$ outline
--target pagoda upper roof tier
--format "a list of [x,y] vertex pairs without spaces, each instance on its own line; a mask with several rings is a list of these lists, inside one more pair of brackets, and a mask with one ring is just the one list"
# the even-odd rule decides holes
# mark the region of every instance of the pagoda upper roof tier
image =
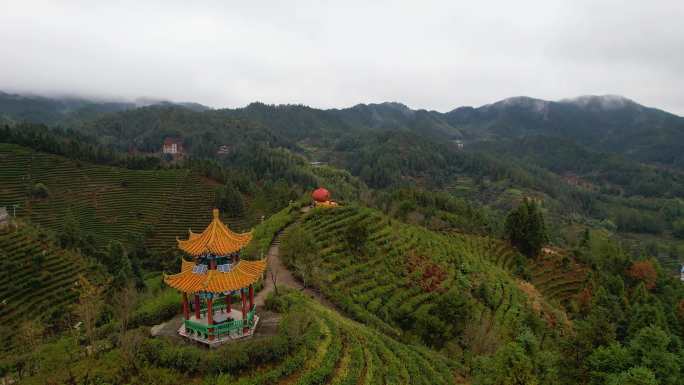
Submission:
[[164,282],[170,286],[180,291],[187,293],[195,293],[202,292],[219,293],[238,290],[249,286],[257,281],[266,269],[266,259],[253,261],[241,260],[230,270],[226,272],[217,270],[204,270],[194,271],[195,266],[197,266],[194,262],[183,260],[180,273],[172,275],[164,275]]
[[180,249],[193,256],[198,256],[210,253],[216,255],[226,255],[237,252],[249,243],[252,238],[252,232],[242,233],[236,233],[229,229],[219,218],[219,209],[213,209],[213,218],[211,222],[203,232],[198,234],[189,230],[189,236],[187,240],[183,240],[177,239],[178,245]]

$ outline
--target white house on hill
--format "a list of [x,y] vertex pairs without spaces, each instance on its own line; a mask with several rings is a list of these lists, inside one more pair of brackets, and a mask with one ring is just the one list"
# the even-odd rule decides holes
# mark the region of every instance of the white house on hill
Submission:
[[175,155],[182,154],[183,150],[183,143],[182,139],[174,138],[170,138],[168,137],[164,139],[162,151],[165,154],[170,154]]

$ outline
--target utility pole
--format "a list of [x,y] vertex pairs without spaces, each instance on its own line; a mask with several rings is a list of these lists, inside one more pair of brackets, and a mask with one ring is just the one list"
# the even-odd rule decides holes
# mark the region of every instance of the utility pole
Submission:
[[22,207],[18,204],[14,204],[12,205],[13,209],[13,215],[15,219],[16,217],[16,210],[18,207]]

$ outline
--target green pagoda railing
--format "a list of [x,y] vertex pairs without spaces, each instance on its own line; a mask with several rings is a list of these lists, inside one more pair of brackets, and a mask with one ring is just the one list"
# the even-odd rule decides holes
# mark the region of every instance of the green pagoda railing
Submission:
[[246,327],[251,328],[254,326],[254,321],[256,306],[253,306],[251,310],[247,313],[247,320],[239,319],[231,320],[231,321],[213,325],[208,325],[194,321],[186,320],[184,322],[186,333],[202,338],[207,339],[211,336],[219,337],[236,332],[242,334],[246,323]]
[[[212,309],[213,311],[224,310],[227,308],[226,304],[224,303],[215,303],[217,304],[213,304]],[[206,304],[202,304],[200,308],[200,313],[202,317],[206,316],[207,311],[207,307]]]

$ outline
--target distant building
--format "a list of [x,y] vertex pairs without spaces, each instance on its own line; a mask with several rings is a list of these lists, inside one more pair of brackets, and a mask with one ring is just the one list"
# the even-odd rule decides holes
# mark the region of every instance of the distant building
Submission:
[[572,173],[566,173],[562,176],[564,181],[570,185],[582,188],[593,190],[594,186],[593,185],[576,174]]
[[313,161],[309,163],[311,164],[310,165],[315,167],[319,167],[327,164],[326,163],[326,162],[317,161]]
[[3,228],[9,225],[10,218],[7,210],[6,207],[0,207],[0,228]]
[[182,139],[176,138],[172,138],[168,137],[164,139],[162,150],[162,153],[167,154],[175,155],[179,155],[183,153],[183,143]]
[[684,265],[683,265],[680,271],[680,279],[683,283],[684,281]]
[[464,144],[463,141],[459,140],[457,140],[454,142],[457,148],[457,149],[462,150],[464,148]]
[[221,145],[217,151],[217,155],[224,155],[230,153],[230,146],[226,145]]

